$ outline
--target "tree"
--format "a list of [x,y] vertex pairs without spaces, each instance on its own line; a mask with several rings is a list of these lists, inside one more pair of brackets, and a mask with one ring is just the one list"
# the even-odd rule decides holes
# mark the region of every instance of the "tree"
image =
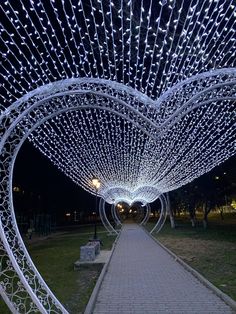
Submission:
[[213,169],[213,170],[190,183],[170,193],[170,197],[173,211],[176,215],[180,208],[187,210],[189,213],[191,223],[194,228],[196,225],[196,208],[201,208],[203,213],[203,217],[202,219],[204,228],[207,228],[208,224],[208,216],[211,211],[216,208],[219,208],[221,217],[223,220],[223,206],[226,206],[227,201],[232,202],[232,196],[234,195],[236,186],[236,157],[234,156],[223,164]]

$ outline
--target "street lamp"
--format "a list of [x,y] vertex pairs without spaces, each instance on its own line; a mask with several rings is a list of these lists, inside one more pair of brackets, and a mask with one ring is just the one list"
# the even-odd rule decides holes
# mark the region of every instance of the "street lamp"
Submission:
[[100,182],[97,178],[93,178],[92,181],[92,185],[94,186],[96,193],[95,211],[96,214],[95,215],[94,229],[94,233],[93,240],[97,240],[97,222],[96,224],[97,216],[97,196],[98,190],[100,186],[101,183]]

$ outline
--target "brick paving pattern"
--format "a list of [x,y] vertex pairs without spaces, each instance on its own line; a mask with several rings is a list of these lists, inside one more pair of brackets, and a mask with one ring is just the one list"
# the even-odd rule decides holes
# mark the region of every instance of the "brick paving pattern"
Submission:
[[195,278],[192,274],[187,271],[178,263],[169,254],[147,235],[143,229],[137,225],[133,224],[125,224],[123,228],[106,274],[98,295],[93,313],[96,314],[140,314],[169,313],[178,314],[182,313],[189,314],[199,314],[203,313],[212,314],[224,314],[233,313],[229,306],[225,304],[222,300]]

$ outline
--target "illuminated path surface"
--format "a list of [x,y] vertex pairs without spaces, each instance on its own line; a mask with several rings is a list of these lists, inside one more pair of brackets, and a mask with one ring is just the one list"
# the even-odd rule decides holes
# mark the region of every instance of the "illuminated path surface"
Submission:
[[134,224],[126,224],[123,228],[106,275],[103,282],[95,305],[94,314],[121,314],[125,313],[142,314],[146,313],[150,314],[159,313],[194,313],[198,314],[203,313],[216,313],[221,314],[232,313],[231,308],[227,305],[210,290],[202,284],[179,264],[163,249],[148,236],[143,229]]

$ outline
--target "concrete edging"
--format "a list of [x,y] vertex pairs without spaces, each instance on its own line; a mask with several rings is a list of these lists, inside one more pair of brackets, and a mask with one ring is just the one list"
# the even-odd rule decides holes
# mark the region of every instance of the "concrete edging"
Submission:
[[185,262],[183,260],[170,250],[161,243],[143,227],[143,228],[148,235],[159,245],[168,253],[180,264],[188,271],[194,275],[200,282],[210,289],[228,305],[235,311],[236,311],[236,302],[226,294],[219,289],[215,286],[198,272]]
[[92,314],[99,290],[100,288],[106,273],[112,257],[113,253],[121,232],[119,232],[113,244],[110,256],[108,261],[105,263],[101,272],[96,283],[92,293],[85,309],[84,314]]

